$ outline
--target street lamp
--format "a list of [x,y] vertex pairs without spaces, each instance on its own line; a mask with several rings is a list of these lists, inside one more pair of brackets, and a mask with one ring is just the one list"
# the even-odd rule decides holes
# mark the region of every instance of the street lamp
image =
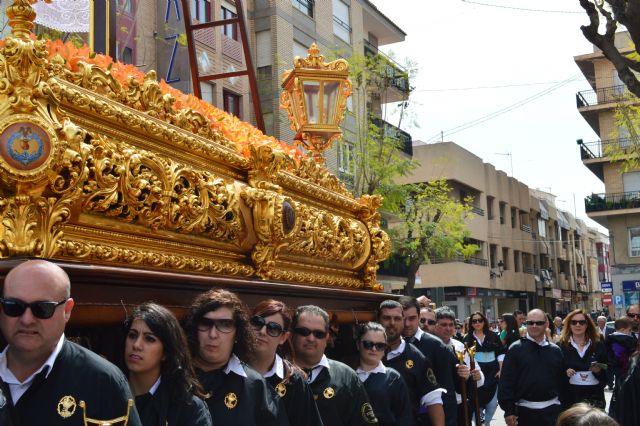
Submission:
[[317,46],[314,42],[309,49],[307,58],[296,57],[294,61],[294,68],[285,72],[282,78],[283,91],[280,100],[280,107],[287,110],[291,123],[291,127],[296,133],[295,139],[296,145],[300,144],[310,151],[317,161],[322,161],[322,153],[331,146],[332,142],[343,135],[339,125],[343,118],[348,98],[351,94],[352,86],[348,76],[348,62],[341,58],[326,64]]

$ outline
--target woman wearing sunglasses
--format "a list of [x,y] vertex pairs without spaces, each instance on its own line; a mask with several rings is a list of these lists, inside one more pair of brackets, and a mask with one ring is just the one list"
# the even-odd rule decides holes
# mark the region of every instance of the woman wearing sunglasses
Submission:
[[244,306],[236,294],[216,288],[196,297],[187,313],[184,324],[189,347],[194,361],[198,378],[206,391],[210,396],[206,401],[215,424],[230,426],[257,426],[276,424],[277,408],[266,382],[262,376],[242,361],[247,361],[255,346],[255,334],[249,323],[248,315]]
[[256,345],[249,364],[264,377],[271,388],[275,393],[278,406],[278,425],[315,426],[323,426],[314,398],[303,371],[288,359],[292,352],[288,338],[290,334],[289,329],[291,322],[291,313],[283,302],[271,299],[260,302],[254,309],[250,323],[256,334]]
[[413,408],[410,401],[408,388],[401,376],[396,370],[387,367],[381,362],[387,347],[385,329],[381,324],[369,322],[359,327],[356,331],[356,344],[359,354],[359,364],[356,373],[363,383],[380,426],[413,425]]
[[567,315],[563,322],[562,332],[558,344],[563,351],[566,373],[569,379],[569,384],[567,389],[566,406],[581,402],[586,402],[601,409],[605,408],[604,388],[607,382],[606,368],[607,358],[606,350],[596,326],[590,316],[583,309],[576,309]]
[[135,397],[135,404],[144,426],[212,426],[212,421],[208,408],[202,399],[205,395],[195,376],[185,337],[179,323],[172,313],[162,306],[152,303],[146,303],[136,308],[131,317],[125,322],[126,332],[124,358],[131,389]]
[[485,378],[484,385],[478,389],[478,402],[481,408],[481,415],[483,415],[482,423],[489,425],[497,408],[497,388],[502,362],[504,358],[504,349],[497,334],[490,330],[487,318],[480,312],[474,312],[470,317],[470,327],[471,331],[465,336],[463,343],[470,348],[474,346],[476,347],[475,359],[484,375]]

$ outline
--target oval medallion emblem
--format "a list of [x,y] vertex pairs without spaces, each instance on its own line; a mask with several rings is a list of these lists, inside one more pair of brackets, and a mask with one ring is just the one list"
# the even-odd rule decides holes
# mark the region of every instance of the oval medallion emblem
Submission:
[[332,387],[328,387],[324,389],[323,394],[326,399],[330,399],[334,397],[335,393],[334,389]]
[[413,368],[414,364],[413,360],[410,359],[406,361],[405,365],[407,369],[409,369]]
[[282,381],[275,386],[276,393],[281,397],[284,397],[286,394],[286,386]]
[[12,168],[23,171],[28,171],[36,169],[42,165],[49,157],[51,153],[51,142],[48,133],[36,123],[26,122],[16,122],[8,126],[0,135],[0,155],[5,162]]
[[59,402],[57,406],[57,411],[60,416],[65,419],[71,417],[75,412],[76,408],[76,404],[75,399],[71,396],[67,395],[62,397]]
[[237,397],[235,393],[231,392],[226,395],[224,399],[225,406],[229,409],[234,409],[237,405],[238,401]]

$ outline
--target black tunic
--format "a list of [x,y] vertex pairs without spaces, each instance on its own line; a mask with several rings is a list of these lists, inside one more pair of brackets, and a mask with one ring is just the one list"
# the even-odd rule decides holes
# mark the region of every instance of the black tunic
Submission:
[[561,392],[565,385],[567,378],[561,349],[553,343],[543,346],[524,337],[510,345],[503,362],[498,389],[498,401],[506,416],[516,415],[516,403],[522,399],[533,402],[541,402],[558,398],[562,401]]
[[627,372],[616,384],[612,398],[609,413],[621,426],[636,426],[640,425],[640,359],[638,354],[630,359],[630,364]]
[[329,368],[322,368],[316,379],[310,385],[319,411],[325,426],[350,426],[378,424],[363,384],[352,369],[343,363],[328,358]]
[[[109,420],[127,415],[127,401],[133,399],[127,380],[119,369],[96,354],[72,342],[65,341],[48,377],[41,373],[13,407],[7,384],[2,384],[3,394],[6,399],[4,407],[0,407],[0,420],[9,413],[12,418],[11,426],[84,426],[83,411],[79,402],[84,401],[86,405],[86,418],[98,420]],[[128,426],[142,426],[137,411],[132,407],[129,418]]]
[[384,365],[399,372],[407,386],[409,394],[409,398],[413,413],[414,424],[418,424],[421,421],[427,421],[419,415],[420,401],[423,396],[439,388],[431,363],[415,346],[409,343],[405,343],[405,347],[402,353],[394,358],[388,359],[386,353],[383,362]]
[[394,369],[387,367],[385,373],[372,373],[364,382],[364,386],[369,397],[375,414],[381,426],[406,426],[412,424],[414,415],[407,386],[399,373]]
[[323,424],[310,387],[307,382],[305,377],[298,372],[294,372],[286,383],[275,374],[265,379],[271,389],[278,404],[278,425],[305,426],[322,426]]
[[476,353],[494,353],[494,360],[487,362],[481,362],[477,359],[475,359],[483,373],[485,378],[483,386],[477,388],[479,405],[483,406],[493,399],[497,388],[498,382],[496,375],[500,369],[499,363],[496,358],[505,352],[498,336],[494,332],[490,331],[485,335],[482,345],[479,344],[472,331],[465,336],[463,343],[470,348],[475,345],[476,349]]
[[143,426],[212,426],[212,420],[208,408],[202,399],[192,395],[189,402],[179,401],[172,395],[168,383],[161,381],[159,387],[153,395],[149,393],[136,397],[135,401]]
[[431,361],[438,385],[448,391],[442,395],[443,407],[445,414],[445,424],[449,426],[457,425],[457,401],[455,395],[456,391],[460,391],[459,386],[454,378],[457,377],[456,368],[457,360],[455,356],[440,339],[430,334],[425,332],[417,342],[411,342]]
[[210,396],[206,401],[213,420],[216,425],[233,426],[266,426],[277,425],[277,406],[265,380],[259,373],[242,363],[243,369],[248,377],[243,377],[231,371],[226,375],[222,369],[205,372],[197,368],[196,372],[200,382]]
[[[568,382],[566,384],[565,405],[568,407],[576,403],[585,402],[604,410],[606,404],[604,392],[604,388],[607,382],[607,374],[604,368],[598,373],[593,373],[599,383],[596,385],[575,385]],[[564,358],[564,370],[572,369],[578,372],[590,370],[591,362],[607,364],[607,357],[605,345],[600,341],[595,344],[591,344],[582,358],[573,345],[569,344],[561,346]]]

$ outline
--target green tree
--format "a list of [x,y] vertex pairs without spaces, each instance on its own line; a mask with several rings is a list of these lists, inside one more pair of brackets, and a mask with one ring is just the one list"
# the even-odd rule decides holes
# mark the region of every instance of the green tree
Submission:
[[478,245],[466,243],[470,235],[465,222],[472,217],[472,197],[460,202],[450,197],[451,189],[443,179],[430,182],[406,185],[402,188],[406,196],[406,201],[397,216],[399,220],[391,226],[390,232],[394,247],[394,252],[406,261],[408,267],[407,282],[405,288],[405,294],[412,295],[415,285],[415,277],[421,264],[428,263],[434,258],[452,258],[458,256],[469,257],[478,250]]

